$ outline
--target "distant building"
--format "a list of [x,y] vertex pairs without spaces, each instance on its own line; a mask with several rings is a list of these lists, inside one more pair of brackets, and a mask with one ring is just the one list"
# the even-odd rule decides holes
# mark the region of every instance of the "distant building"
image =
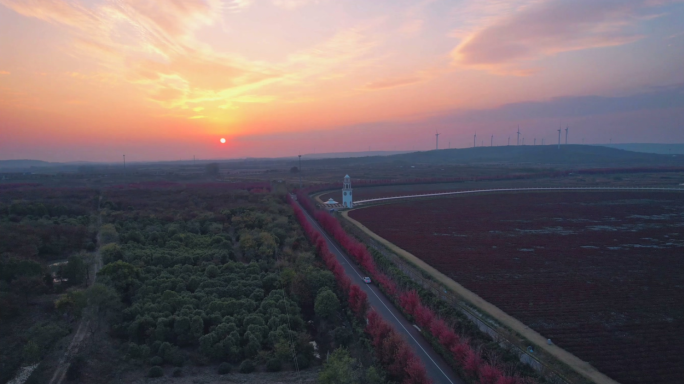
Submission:
[[340,204],[331,198],[328,198],[330,199],[323,204],[329,205],[333,205]]
[[351,208],[353,207],[352,196],[352,192],[351,183],[349,175],[344,176],[342,193],[343,201],[342,203],[345,208]]

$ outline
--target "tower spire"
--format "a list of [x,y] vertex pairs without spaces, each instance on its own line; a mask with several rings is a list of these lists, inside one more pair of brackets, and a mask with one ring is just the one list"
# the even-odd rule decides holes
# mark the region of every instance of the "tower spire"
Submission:
[[346,208],[351,208],[353,207],[351,183],[349,175],[346,175],[343,180],[342,198],[343,202],[343,206]]

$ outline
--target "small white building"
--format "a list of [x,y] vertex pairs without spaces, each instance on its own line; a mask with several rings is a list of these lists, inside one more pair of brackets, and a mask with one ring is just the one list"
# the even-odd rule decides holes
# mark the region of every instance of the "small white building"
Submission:
[[345,208],[352,208],[353,206],[352,193],[351,183],[349,175],[346,175],[343,180],[342,199],[343,199],[342,203]]

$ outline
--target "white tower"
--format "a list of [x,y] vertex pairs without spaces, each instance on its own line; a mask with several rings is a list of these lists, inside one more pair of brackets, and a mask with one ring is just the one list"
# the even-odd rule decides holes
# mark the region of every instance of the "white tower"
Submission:
[[343,180],[342,199],[343,206],[346,208],[351,208],[353,207],[352,198],[352,192],[351,183],[349,175],[346,175]]

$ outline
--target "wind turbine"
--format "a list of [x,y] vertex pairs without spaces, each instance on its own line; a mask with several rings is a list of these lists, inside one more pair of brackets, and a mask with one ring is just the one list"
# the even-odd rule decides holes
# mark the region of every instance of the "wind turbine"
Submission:
[[568,132],[569,128],[570,127],[566,126],[565,131],[566,134],[565,141],[566,146],[568,143]]
[[559,126],[558,133],[558,149],[560,149],[561,137],[561,129]]
[[474,138],[474,143],[473,147],[476,147],[476,139],[477,135],[475,133]]
[[510,146],[510,135],[508,138],[508,146]]
[[518,125],[517,138],[517,145],[520,145],[520,130]]
[[536,147],[536,136],[534,139],[534,144]]
[[491,135],[490,143],[490,147],[494,146],[493,145],[493,135]]
[[436,135],[436,150],[438,150],[438,139],[440,134],[438,133],[434,134]]

